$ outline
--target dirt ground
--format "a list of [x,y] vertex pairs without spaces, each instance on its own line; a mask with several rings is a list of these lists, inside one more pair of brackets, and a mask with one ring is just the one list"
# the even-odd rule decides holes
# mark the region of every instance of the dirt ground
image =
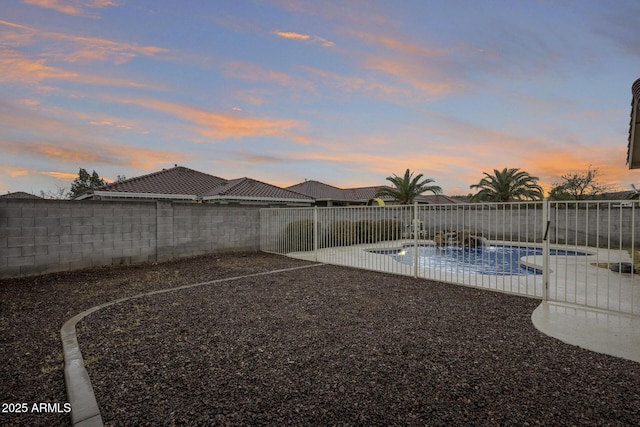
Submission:
[[[131,300],[96,311],[78,324],[78,338],[105,425],[601,425],[639,425],[640,419],[640,364],[567,345],[538,332],[529,321],[537,300],[442,283],[333,266],[320,266],[211,284]],[[0,281],[1,402],[8,411],[10,403],[66,403],[59,329],[67,319],[90,307],[124,297],[160,289],[311,264],[262,252],[203,256],[162,263],[99,268],[27,278]],[[0,425],[70,425],[67,413],[29,413],[0,413]]]

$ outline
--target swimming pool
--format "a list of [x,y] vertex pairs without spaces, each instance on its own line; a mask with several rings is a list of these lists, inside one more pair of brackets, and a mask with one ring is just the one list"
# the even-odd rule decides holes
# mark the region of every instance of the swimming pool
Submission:
[[[418,265],[423,268],[437,269],[456,273],[497,275],[513,275],[542,274],[542,270],[522,265],[520,259],[525,256],[542,255],[542,248],[537,248],[505,245],[501,246],[466,247],[462,248],[451,246],[444,247],[434,246],[418,246]],[[373,250],[369,252],[384,254],[390,256],[399,262],[408,265],[414,265],[414,246],[408,246],[400,250]],[[581,252],[551,249],[550,256],[583,256],[587,254]]]

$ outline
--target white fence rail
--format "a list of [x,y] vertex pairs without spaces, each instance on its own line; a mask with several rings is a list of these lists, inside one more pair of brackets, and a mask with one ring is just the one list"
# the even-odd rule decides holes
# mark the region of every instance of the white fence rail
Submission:
[[640,256],[636,248],[640,233],[637,202],[554,202],[544,201],[515,203],[316,208],[274,208],[261,210],[261,250],[315,261],[414,276],[438,281],[455,283],[612,311],[640,315],[640,275],[634,270],[634,261],[640,268]]

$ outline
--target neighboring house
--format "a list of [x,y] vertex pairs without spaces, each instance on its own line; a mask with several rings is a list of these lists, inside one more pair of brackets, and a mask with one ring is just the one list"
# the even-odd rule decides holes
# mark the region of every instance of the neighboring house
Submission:
[[638,190],[629,191],[629,190],[625,191],[608,192],[601,195],[597,196],[596,200],[605,200],[609,201],[624,200],[638,200],[640,193]]
[[180,166],[133,178],[111,183],[86,192],[74,199],[79,200],[91,199],[100,200],[167,200],[226,204],[231,203],[301,206],[309,206],[314,202],[311,197],[265,183],[249,178],[243,178],[228,180]]
[[[365,205],[376,197],[378,191],[382,186],[363,187],[342,189],[316,181],[307,181],[286,188],[282,188],[246,177],[229,180],[180,166],[133,178],[115,182],[90,190],[75,198],[75,200],[109,200],[113,201],[130,200],[168,200],[199,203],[212,203],[223,204],[234,203],[297,206],[344,206]],[[442,195],[417,196],[416,201],[423,204],[451,204],[459,202],[450,197]],[[392,199],[384,196],[385,203],[393,203]]]
[[249,178],[245,178],[234,179],[224,183],[210,190],[201,197],[204,202],[215,202],[219,203],[240,202],[280,203],[305,205],[309,205],[314,201],[311,197],[285,189],[272,185]]
[[640,79],[637,79],[632,86],[632,97],[630,119],[629,135],[627,157],[627,163],[630,169],[640,168],[640,90]]
[[[365,205],[371,200],[376,197],[377,191],[385,186],[375,186],[343,189],[336,187],[314,180],[309,180],[286,188],[289,190],[309,196],[315,199],[316,206],[344,206]],[[416,197],[415,201],[422,204],[453,204],[460,202],[450,197],[442,195],[424,195]],[[384,203],[393,203],[393,199],[387,197],[383,197]]]
[[[314,180],[310,180],[285,188],[288,190],[303,194],[313,198],[317,206],[339,206],[362,205],[366,205],[368,201],[376,197],[376,193],[380,187],[362,187],[358,188],[342,189]],[[387,201],[386,197],[384,200]]]
[[416,197],[415,201],[419,203],[430,204],[449,204],[468,203],[456,199],[452,197],[444,195],[423,195]]
[[43,199],[40,197],[29,193],[18,191],[20,192],[14,192],[1,195],[0,194],[0,198],[9,199]]

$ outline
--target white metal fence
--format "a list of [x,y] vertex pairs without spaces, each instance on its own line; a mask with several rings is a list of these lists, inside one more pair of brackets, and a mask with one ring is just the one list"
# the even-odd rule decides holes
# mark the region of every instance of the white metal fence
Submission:
[[640,255],[636,253],[640,234],[637,202],[617,201],[582,202],[554,202],[545,201],[490,204],[421,205],[409,206],[261,209],[261,250],[315,261],[407,275],[445,282],[455,283],[611,311],[640,315],[640,275],[634,270],[634,261],[640,267]]

